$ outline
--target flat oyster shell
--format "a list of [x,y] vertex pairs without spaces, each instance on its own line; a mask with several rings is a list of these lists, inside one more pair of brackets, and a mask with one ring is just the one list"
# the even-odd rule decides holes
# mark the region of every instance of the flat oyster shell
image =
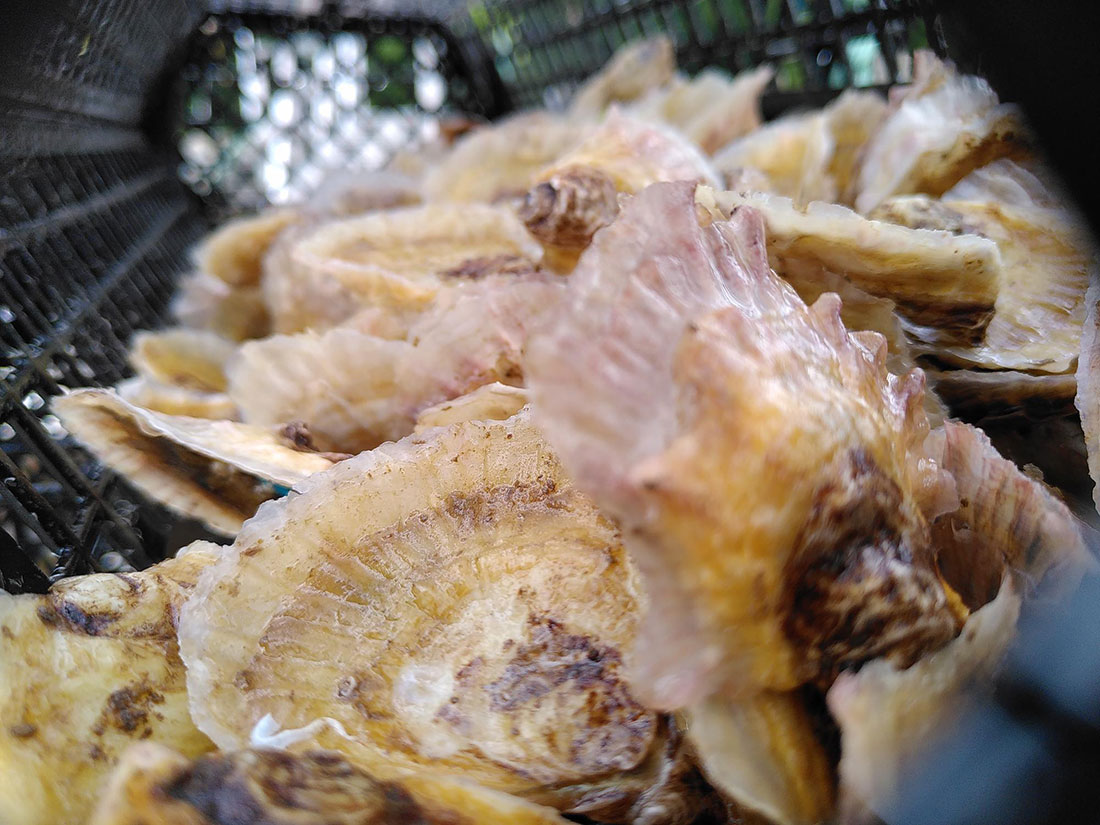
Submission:
[[760,98],[774,76],[774,70],[769,64],[739,73],[732,78],[724,72],[716,69],[705,69],[692,79],[678,79],[668,87],[641,101],[637,107],[638,114],[658,117],[678,130],[695,143],[707,154],[712,154],[733,141],[758,129],[761,125]]
[[311,474],[330,467],[333,461],[315,453],[296,450],[275,430],[234,422],[166,415],[137,407],[110,390],[82,389],[53,399],[53,408],[68,431],[107,465],[127,477],[137,488],[174,511],[202,520],[212,530],[232,536],[262,501],[278,495],[274,485],[293,486]]
[[[987,82],[974,76],[960,76],[942,64],[932,71],[936,77],[914,87],[891,113],[867,146],[860,169],[856,209],[866,214],[892,195],[920,193],[940,196],[974,170],[1002,157],[1017,158],[1027,154],[1027,142],[1019,109],[1000,102]],[[935,60],[926,55],[926,63]]]
[[468,422],[381,446],[309,479],[290,497],[262,508],[216,567],[204,576],[182,612],[180,637],[194,719],[222,749],[275,741],[295,753],[318,747],[334,750],[382,779],[426,768],[604,821],[633,821],[631,810],[662,777],[668,721],[636,702],[622,678],[625,657],[632,655],[640,591],[615,527],[575,490],[527,417],[519,416],[504,422]]
[[1072,371],[1079,351],[1084,312],[1084,295],[1095,259],[1087,237],[1069,215],[1051,210],[1013,207],[991,202],[961,202],[941,203],[921,195],[888,200],[875,211],[875,217],[904,225],[936,228],[959,233],[959,238],[980,236],[996,242],[1002,265],[994,312],[981,340],[970,345],[937,346],[934,351],[939,358],[974,367],[1060,373]]
[[835,185],[826,172],[834,147],[824,112],[790,114],[765,125],[727,146],[714,156],[714,166],[729,180],[746,168],[756,169],[766,175],[770,185],[768,191],[792,198],[798,205],[817,200],[835,200],[837,194]]
[[0,776],[0,807],[4,822],[22,825],[82,825],[114,763],[129,745],[148,737],[195,757],[213,746],[194,726],[188,712],[183,665],[178,656],[175,625],[176,613],[202,569],[213,561],[217,547],[200,542],[177,557],[138,573],[76,576],[55,584],[47,595],[9,595],[0,590]]
[[129,361],[138,374],[160,383],[212,393],[226,390],[225,365],[236,349],[236,344],[212,332],[185,328],[170,328],[156,331],[141,331],[135,334],[131,343]]
[[604,67],[585,81],[577,90],[570,104],[569,111],[575,117],[597,117],[611,104],[631,101],[641,97],[653,89],[666,85],[673,77],[676,67],[676,60],[672,41],[665,35],[637,41],[620,47]]
[[477,278],[491,272],[531,271],[541,258],[541,248],[529,237],[512,212],[500,207],[472,204],[439,204],[385,211],[321,224],[287,239],[287,246],[272,250],[282,257],[270,270],[263,284],[264,296],[278,332],[291,332],[327,328],[346,319],[362,308],[376,306],[399,309],[423,307],[445,285]]
[[319,751],[295,755],[267,749],[253,749],[203,756],[193,762],[167,747],[143,742],[126,751],[88,825],[238,825],[240,811],[247,811],[251,822],[293,822],[297,825],[451,825],[468,822],[489,825],[566,825],[566,821],[555,811],[468,783],[425,774],[405,777],[389,782],[377,780],[335,754]]
[[221,420],[239,420],[239,414],[236,405],[226,393],[202,391],[159,382],[139,376],[119,382],[114,388],[121,398],[133,405],[164,414]]
[[209,330],[232,341],[239,341],[262,337],[270,330],[270,319],[259,287],[233,287],[213,275],[199,271],[186,276],[181,281],[171,306],[173,315],[182,326],[203,330]]
[[898,312],[913,323],[933,329],[934,333],[947,339],[968,341],[979,339],[990,320],[998,296],[1002,266],[997,245],[991,240],[969,235],[955,235],[948,231],[898,226],[881,220],[870,220],[842,206],[817,202],[799,210],[790,199],[761,193],[718,193],[717,201],[724,211],[747,206],[759,210],[766,224],[769,262],[781,276],[790,261],[812,262],[843,276],[868,293],[895,301]]
[[495,382],[478,388],[457,398],[441,402],[425,409],[418,414],[414,431],[418,433],[433,427],[444,426],[475,420],[504,420],[516,414],[528,403],[529,395],[525,388]]
[[420,411],[495,381],[517,384],[522,380],[520,361],[529,330],[560,299],[561,284],[543,277],[496,276],[443,291],[411,324],[404,339],[386,339],[341,326],[326,332],[273,337],[244,345],[229,369],[231,398],[240,406],[244,420],[257,425],[272,425],[293,420],[306,421],[322,449],[355,453],[410,434]]
[[282,231],[299,220],[300,216],[296,211],[287,209],[270,209],[256,215],[231,220],[212,233],[197,247],[194,257],[198,269],[216,277],[232,287],[253,287],[258,285],[263,275],[262,259],[267,250]]
[[541,111],[516,115],[489,126],[475,130],[458,141],[449,155],[425,175],[424,186],[425,199],[429,202],[476,202],[493,203],[523,196],[538,172],[581,141],[587,133],[588,127],[571,119]]

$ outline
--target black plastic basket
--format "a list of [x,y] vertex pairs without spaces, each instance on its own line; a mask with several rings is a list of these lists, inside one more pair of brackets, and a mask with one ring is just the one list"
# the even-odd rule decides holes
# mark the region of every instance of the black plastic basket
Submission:
[[[570,91],[625,41],[667,32],[686,72],[714,66],[736,71],[767,60],[779,68],[763,103],[767,117],[800,105],[817,105],[851,85],[878,87],[906,80],[912,48],[928,46],[969,68],[1005,78],[1005,95],[1023,102],[1091,220],[1095,218],[1096,193],[1079,174],[1096,136],[1094,106],[1070,87],[1028,82],[1043,65],[1029,50],[1033,37],[1059,37],[1066,50],[1037,53],[1054,66],[1096,69],[1086,10],[1050,9],[1013,1],[1014,19],[992,0],[970,4],[916,0],[545,0],[419,3],[414,15],[400,2],[253,2],[207,5],[188,0],[41,0],[6,8],[0,30],[0,465],[0,587],[12,592],[43,591],[50,580],[81,572],[142,567],[202,532],[146,500],[75,445],[49,410],[48,399],[66,387],[113,384],[127,375],[126,348],[133,331],[165,324],[173,287],[188,267],[188,250],[216,217],[265,204],[277,189],[256,176],[275,140],[291,147],[288,169],[376,165],[417,132],[380,133],[394,112],[416,125],[453,113],[492,118],[529,105],[563,105]],[[1037,632],[1002,682],[1001,702],[976,715],[967,735],[926,779],[898,822],[1094,821],[1096,809],[1073,818],[1078,802],[1095,803],[1100,704],[1095,685],[1099,594],[1093,582],[1055,628]],[[279,111],[306,109],[327,96],[354,127],[330,126]],[[318,53],[342,49],[350,92],[315,74]],[[1018,760],[988,773],[990,745],[1008,750],[1021,742]],[[417,101],[417,80],[427,71],[439,95]],[[854,64],[858,50],[871,53],[874,72]],[[296,183],[299,196],[317,183],[317,172]],[[244,86],[267,83],[266,97]],[[1081,667],[1062,676],[1068,660]],[[260,138],[250,126],[267,124]]]

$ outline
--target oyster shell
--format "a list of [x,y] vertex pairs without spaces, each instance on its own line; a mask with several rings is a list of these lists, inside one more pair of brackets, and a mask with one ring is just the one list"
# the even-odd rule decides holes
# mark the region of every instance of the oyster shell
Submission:
[[519,213],[531,233],[550,249],[575,253],[587,246],[596,230],[610,222],[618,211],[619,194],[634,194],[653,182],[679,180],[698,181],[716,185],[719,179],[709,162],[692,143],[666,127],[648,123],[613,108],[600,127],[579,145],[540,172]]
[[690,80],[678,78],[665,90],[657,91],[634,107],[639,115],[659,118],[677,129],[708,154],[714,153],[734,140],[752,132],[761,126],[760,100],[762,93],[775,74],[771,66],[763,65],[730,78],[725,72],[713,69],[706,69]]
[[222,420],[238,420],[239,414],[236,406],[226,393],[220,392],[207,392],[159,382],[138,376],[121,382],[115,386],[115,390],[122,399],[136,406],[169,415]]
[[1026,594],[1046,578],[1072,583],[1093,563],[1084,543],[1080,525],[1067,508],[1041,483],[1025,475],[1012,462],[1002,457],[981,430],[966,424],[949,421],[930,435],[926,446],[928,453],[953,477],[960,506],[936,519],[932,527],[941,572],[971,610],[989,602],[1005,574],[1017,577],[1016,591]]
[[770,184],[768,191],[790,197],[799,205],[816,200],[836,200],[835,184],[827,174],[827,167],[834,148],[824,112],[791,114],[765,125],[721,150],[714,158],[714,165],[729,181],[747,168],[763,172]]
[[[643,574],[650,601],[634,679],[635,689],[656,708],[696,707],[710,696],[729,695],[743,702],[813,682],[826,687],[839,669],[883,656],[905,665],[952,639],[966,610],[946,590],[934,566],[929,519],[955,506],[950,480],[922,450],[928,428],[921,404],[924,376],[917,370],[900,379],[887,373],[885,342],[875,333],[848,334],[841,323],[836,296],[825,295],[809,308],[767,268],[762,215],[748,207],[701,230],[691,184],[657,184],[636,195],[580,259],[556,324],[530,342],[526,367],[538,422],[581,487],[623,522],[626,541]],[[813,771],[786,749],[807,737],[788,735],[786,726],[753,725],[765,741],[755,751],[775,758],[755,775],[788,777],[785,787],[820,788]],[[774,783],[737,800],[774,799],[768,810],[794,822],[813,821],[817,804],[783,803]],[[721,776],[719,753],[688,729],[713,782],[728,790],[746,782],[746,776]],[[805,800],[828,798],[814,791]]]
[[594,117],[600,115],[611,104],[631,101],[639,98],[654,89],[665,85],[672,80],[676,67],[676,60],[672,42],[666,35],[633,42],[619,48],[605,66],[598,72],[587,79],[576,91],[569,107],[570,113],[575,117]]
[[183,326],[203,330],[209,330],[232,341],[239,341],[262,337],[268,333],[271,323],[259,287],[233,287],[206,272],[195,272],[182,279],[172,303],[172,314]]
[[744,205],[761,212],[767,228],[768,257],[772,266],[781,276],[792,262],[815,263],[846,278],[865,292],[893,300],[900,315],[948,341],[978,341],[991,318],[999,293],[1002,265],[997,245],[991,239],[924,228],[914,228],[868,219],[842,206],[817,202],[799,210],[790,199],[764,193],[718,193],[717,203],[727,213]]
[[1018,159],[1028,154],[1028,142],[1019,110],[1011,105],[1001,103],[987,82],[977,77],[957,75],[952,68],[926,53],[922,58],[923,74],[890,114],[867,146],[859,172],[856,208],[865,214],[893,195],[919,193],[940,196],[974,170],[1000,158]]
[[287,333],[330,327],[352,316],[360,308],[375,306],[400,310],[422,308],[443,287],[500,273],[530,272],[541,258],[541,250],[509,210],[482,204],[438,204],[388,211],[326,223],[289,237],[272,252],[280,257],[272,262],[262,287],[276,331]]
[[149,737],[195,757],[213,746],[193,725],[188,712],[183,663],[178,658],[175,623],[178,609],[203,568],[213,561],[217,547],[198,542],[178,556],[139,573],[90,575],[68,578],[54,585],[47,595],[9,595],[0,590],[0,776],[0,818],[12,825],[82,825],[111,768],[128,745]]
[[[843,277],[827,270],[815,263],[792,260],[787,262],[782,276],[795,290],[804,303],[811,305],[825,293],[835,293],[841,300],[841,318],[847,330],[854,332],[871,331],[882,335],[887,345],[886,366],[893,375],[904,376],[917,366],[914,353],[895,310],[895,302],[868,294]],[[938,426],[947,416],[947,411],[938,395],[927,388],[924,394],[924,407],[931,426]]]
[[497,202],[523,196],[539,171],[581,141],[587,133],[588,127],[566,118],[546,112],[538,111],[513,116],[493,125],[476,130],[458,141],[450,154],[437,166],[426,174],[424,182],[425,199],[429,202]]
[[423,202],[421,175],[409,174],[387,169],[349,174],[344,168],[332,172],[314,191],[305,210],[310,216],[324,218],[353,216],[373,211],[415,206]]
[[224,224],[211,234],[200,244],[195,253],[195,262],[199,270],[214,276],[232,287],[256,287],[263,276],[262,260],[264,255],[277,236],[285,229],[300,220],[300,215],[293,210],[281,209],[271,209],[254,216],[234,219]]
[[766,692],[749,697],[711,696],[687,709],[688,735],[695,742],[707,777],[743,810],[761,815],[768,823],[815,823],[828,821],[834,805],[835,783],[831,766],[805,707],[797,694]]
[[854,205],[860,163],[870,140],[876,133],[888,114],[888,107],[877,93],[848,89],[824,109],[829,128],[834,144],[834,148],[827,171],[833,180],[840,204]]
[[222,392],[226,389],[225,365],[236,349],[236,344],[212,332],[185,328],[173,328],[159,331],[142,331],[135,334],[131,343],[130,362],[139,375],[164,384],[211,393]]
[[243,811],[254,822],[306,825],[452,825],[465,822],[510,825],[567,825],[556,811],[468,783],[429,775],[414,775],[387,782],[376,779],[335,754],[319,751],[293,755],[274,750],[254,749],[206,755],[193,762],[173,750],[151,743],[141,743],[126,751],[88,825],[239,825]]
[[1061,373],[1072,371],[1079,350],[1084,311],[1083,298],[1093,260],[1086,234],[1068,215],[1050,210],[1014,207],[992,202],[979,203],[954,201],[947,205],[921,195],[888,200],[872,216],[907,226],[938,229],[959,233],[959,237],[984,237],[996,242],[1002,266],[995,310],[981,340],[968,345],[936,346],[935,353],[940,358],[975,367]]
[[261,502],[279,495],[275,485],[292,486],[312,473],[328,468],[333,461],[317,453],[295,449],[278,431],[234,422],[166,415],[138,407],[109,390],[81,389],[53,399],[53,407],[66,429],[108,466],[124,475],[139,489],[172,510],[203,521],[211,530],[228,535],[235,534],[242,522],[253,514]]
[[[860,154],[869,138],[886,114],[886,103],[874,93],[849,90],[821,111],[788,115],[764,126],[724,148],[714,158],[715,167],[725,175],[728,184],[740,180],[745,169],[754,169],[764,174],[771,185],[764,190],[792,198],[796,204],[803,205],[815,200],[851,202],[853,182]],[[730,189],[739,190],[746,188],[730,185]]]
[[984,415],[999,415],[1018,412],[1036,418],[1064,413],[1071,405],[1077,389],[1077,382],[1073,374],[1033,374],[1009,370],[991,371],[961,370],[925,370],[936,391],[950,407],[956,416],[971,420]]
[[1021,600],[1018,592],[1007,580],[993,601],[971,614],[960,636],[905,670],[883,660],[868,663],[858,672],[843,673],[828,692],[828,706],[842,732],[840,771],[843,822],[878,821],[864,813],[868,810],[880,816],[888,816],[907,775],[950,728],[965,709],[966,689],[991,679],[1014,636]]
[[419,411],[496,381],[517,384],[523,379],[519,364],[529,329],[556,303],[562,291],[559,283],[540,276],[496,276],[443,291],[412,324],[404,340],[385,339],[342,327],[323,332],[274,337],[244,345],[229,369],[231,398],[239,405],[245,421],[263,426],[298,419],[308,423],[322,449],[355,453],[410,434]]
[[1012,207],[1061,209],[1068,200],[1061,194],[1049,171],[1035,165],[1027,168],[1005,157],[975,170],[942,195],[942,201],[995,202]]
[[457,398],[441,402],[425,409],[418,414],[414,431],[418,433],[433,427],[444,426],[475,420],[504,420],[518,413],[528,402],[528,394],[526,389],[495,382],[483,386]]
[[1081,342],[1081,352],[1076,373],[1078,388],[1075,404],[1079,412],[1087,451],[1089,474],[1094,482],[1093,497],[1096,508],[1100,512],[1100,280],[1094,276],[1089,285],[1086,296],[1086,311]]
[[[194,719],[224,749],[275,742],[295,752],[323,746],[382,779],[427,768],[603,821],[634,821],[648,794],[666,775],[669,722],[634,699],[621,674],[632,652],[640,592],[616,528],[575,490],[529,420],[521,415],[504,422],[468,422],[381,446],[307,480],[293,496],[261,509],[182,610],[180,636]],[[696,788],[689,799],[677,792],[664,810],[690,813],[705,802]],[[670,821],[654,812],[650,822]]]

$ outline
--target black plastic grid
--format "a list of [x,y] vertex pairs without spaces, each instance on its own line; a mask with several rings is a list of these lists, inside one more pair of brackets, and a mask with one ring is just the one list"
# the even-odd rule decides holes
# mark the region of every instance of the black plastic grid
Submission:
[[424,18],[367,18],[333,2],[306,16],[255,10],[257,3],[247,3],[209,15],[198,28],[175,84],[173,138],[181,153],[180,174],[215,216],[257,209],[270,203],[292,202],[308,196],[334,169],[342,173],[380,168],[397,150],[412,148],[438,133],[439,117],[454,112],[484,116],[494,115],[497,103],[471,77],[471,72],[455,41],[441,24]]
[[666,33],[674,42],[680,68],[691,75],[706,67],[720,67],[734,73],[767,62],[776,66],[776,76],[763,99],[764,116],[771,117],[799,105],[820,105],[850,86],[882,88],[911,78],[911,51],[928,45],[943,55],[944,45],[931,0],[652,0],[488,0],[472,7],[463,29],[468,50],[489,54],[514,107],[563,105],[579,82],[601,67],[621,44],[643,37]]
[[0,35],[0,116],[5,138],[0,144],[0,587],[12,591],[44,589],[50,579],[88,570],[144,566],[175,543],[167,536],[181,524],[102,468],[70,439],[50,409],[49,399],[67,387],[110,384],[127,374],[126,343],[134,330],[162,324],[173,286],[186,260],[186,251],[206,227],[196,203],[178,183],[170,157],[153,149],[143,134],[151,92],[199,13],[192,4],[138,0],[45,0],[6,8]]

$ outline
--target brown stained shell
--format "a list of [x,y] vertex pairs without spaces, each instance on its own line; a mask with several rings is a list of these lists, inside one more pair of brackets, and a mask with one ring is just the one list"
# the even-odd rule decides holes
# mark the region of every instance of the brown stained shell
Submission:
[[612,219],[618,210],[616,194],[632,194],[657,181],[689,180],[718,185],[719,176],[695,145],[666,127],[612,109],[600,126],[581,143],[538,174],[520,212],[528,227],[550,251],[566,251],[574,254],[587,245],[595,231]]
[[236,344],[212,332],[178,327],[163,330],[137,332],[131,344],[129,360],[139,375],[161,383],[209,393],[222,392],[226,389],[225,364],[236,349]]
[[[997,96],[985,81],[977,77],[956,75],[952,68],[942,64],[928,71],[926,82],[916,84],[895,107],[868,145],[860,168],[856,209],[866,214],[892,195],[924,193],[936,196],[943,194],[972,171],[1001,158],[1017,159],[1029,155],[1030,143],[1019,112],[1015,107],[999,103]],[[936,59],[927,55],[921,60],[930,63]]]
[[959,637],[905,670],[885,661],[870,662],[859,671],[842,674],[828,693],[828,708],[841,729],[841,821],[852,824],[879,821],[865,812],[887,817],[905,786],[905,779],[938,740],[951,730],[965,707],[965,690],[992,677],[1014,636],[1021,602],[1019,592],[1006,580],[995,600],[970,615]]
[[[927,520],[950,502],[949,481],[921,451],[928,424],[922,409],[923,377],[917,370],[900,379],[887,372],[885,340],[873,333],[848,334],[841,321],[839,301],[827,294],[809,308],[767,266],[763,217],[750,207],[700,229],[691,185],[654,185],[633,198],[581,258],[555,324],[528,346],[527,372],[537,420],[580,485],[623,522],[628,544],[640,565],[651,601],[634,684],[648,701],[660,708],[689,706],[728,683],[744,692],[789,690],[885,650],[905,663],[949,640],[957,630],[959,613],[935,575]],[[814,616],[791,613],[803,597],[826,610],[813,636]],[[874,629],[880,649],[869,647],[862,629]],[[865,599],[892,591],[905,597]]]
[[[180,635],[194,717],[221,748],[275,743],[296,752],[324,746],[383,779],[425,767],[568,811],[578,807],[604,822],[632,821],[630,811],[661,778],[668,730],[660,715],[638,702],[625,680],[642,597],[617,531],[571,484],[531,423],[522,415],[503,422],[468,422],[383,445],[308,480],[297,495],[261,509],[182,611]],[[647,822],[681,821],[671,805],[663,818],[651,813]]]
[[577,90],[570,104],[570,115],[579,118],[598,117],[611,103],[632,101],[655,89],[665,85],[672,79],[676,66],[675,54],[672,41],[668,37],[660,36],[634,42],[620,48],[600,71],[588,78]]
[[291,487],[312,473],[328,468],[332,462],[319,455],[298,452],[281,438],[277,431],[235,422],[167,415],[138,407],[109,390],[83,389],[54,399],[53,408],[68,431],[97,455],[105,464],[126,476],[137,488],[174,511],[202,520],[211,530],[233,536],[243,521],[252,515],[261,502],[279,495],[272,484]]
[[267,250],[281,232],[299,220],[299,214],[293,210],[271,209],[254,216],[235,219],[225,224],[206,238],[195,252],[195,262],[200,271],[210,274],[232,287],[256,287],[263,276],[262,260]]
[[193,762],[172,750],[150,742],[133,746],[123,756],[88,825],[237,825],[243,821],[268,825],[566,825],[555,811],[473,785],[430,775],[411,776],[384,782],[355,767],[337,754],[320,751],[294,755],[274,750],[255,749],[205,755]]
[[167,384],[138,376],[119,383],[114,389],[122,399],[136,406],[168,415],[224,420],[239,420],[239,410],[225,392],[208,392]]
[[457,279],[446,275],[460,270],[469,262],[507,256],[526,260],[533,266],[541,257],[541,251],[511,210],[482,204],[438,204],[386,211],[324,223],[287,237],[273,252],[262,288],[277,331],[291,333],[311,328],[321,331],[344,321],[365,307],[382,307],[400,311],[422,309],[446,284]]
[[138,573],[77,576],[56,584],[47,595],[10,596],[0,591],[0,776],[0,808],[4,822],[22,825],[84,825],[88,813],[114,763],[128,746],[149,737],[195,757],[213,745],[194,727],[188,711],[183,665],[178,656],[175,625],[178,609],[203,568],[213,561],[217,547],[199,542],[176,557]]
[[1086,309],[1081,344],[1081,350],[1076,373],[1078,388],[1075,404],[1079,412],[1088,458],[1089,473],[1093,481],[1093,501],[1100,512],[1100,280],[1093,276],[1088,288],[1085,301]]
[[580,250],[587,246],[596,230],[611,222],[618,211],[618,196],[613,180],[599,170],[583,167],[565,167],[529,191],[518,213],[529,231],[544,244],[571,250]]
[[1000,455],[980,429],[949,420],[928,439],[928,453],[953,477],[959,502],[958,508],[937,518],[932,526],[939,567],[945,578],[973,610],[991,600],[1004,574],[1016,577],[1016,591],[1027,594],[1048,576],[1065,586],[1076,581],[1085,569],[1096,566],[1083,540],[1080,524],[1065,506],[1042,483],[1024,474],[1011,462]]
[[231,341],[241,341],[265,336],[269,331],[271,323],[259,286],[234,287],[205,272],[195,272],[182,279],[172,305],[173,316],[185,327],[211,331]]
[[1088,236],[1067,213],[1053,210],[1014,207],[991,202],[939,202],[922,195],[886,200],[873,216],[903,225],[927,226],[952,232],[962,237],[978,236],[995,241],[1001,262],[1001,282],[996,299],[994,313],[981,339],[966,345],[935,346],[933,350],[940,359],[980,368],[1026,370],[1047,373],[1071,372],[1079,351],[1084,311],[1084,295],[1094,257]]
[[557,281],[541,275],[490,275],[470,282],[461,281],[441,292],[411,323],[402,339],[393,340],[342,327],[318,333],[274,337],[245,345],[229,368],[229,395],[239,406],[245,421],[266,427],[297,419],[309,423],[320,449],[354,453],[412,433],[418,412],[494,382],[522,383],[521,357],[529,330],[555,305],[563,289]]
[[916,229],[865,218],[842,206],[817,202],[799,210],[789,199],[760,193],[720,193],[717,200],[726,213],[745,205],[759,211],[765,220],[769,262],[781,276],[791,261],[816,264],[842,275],[865,292],[895,301],[898,313],[914,324],[930,329],[929,335],[954,342],[978,342],[990,322],[999,293],[1002,265],[997,245],[992,240],[970,235],[956,235],[944,230]]

